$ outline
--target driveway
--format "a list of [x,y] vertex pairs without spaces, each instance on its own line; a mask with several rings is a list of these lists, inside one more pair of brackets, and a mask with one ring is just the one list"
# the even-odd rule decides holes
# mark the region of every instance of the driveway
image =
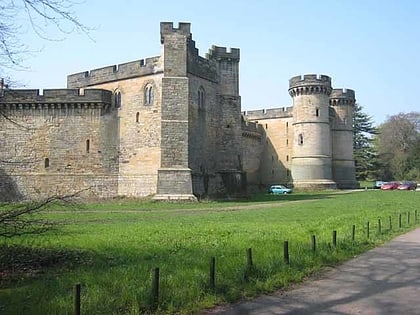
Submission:
[[400,314],[408,315],[420,313],[420,229],[416,229],[393,240],[381,247],[376,248],[349,261],[338,267],[322,273],[317,279],[311,279],[286,291],[281,291],[268,296],[263,296],[252,301],[246,301],[226,307],[222,307],[211,310],[205,314],[243,315],[302,314]]

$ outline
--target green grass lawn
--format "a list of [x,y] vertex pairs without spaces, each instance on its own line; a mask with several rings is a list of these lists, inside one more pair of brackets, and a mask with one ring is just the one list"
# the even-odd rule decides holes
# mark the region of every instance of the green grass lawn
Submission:
[[[337,264],[418,225],[415,218],[420,202],[420,193],[401,191],[368,191],[346,193],[327,192],[317,193],[298,193],[275,196],[261,195],[245,202],[210,202],[177,204],[130,200],[121,200],[99,204],[90,204],[78,209],[54,208],[44,215],[50,219],[65,223],[56,230],[45,234],[0,240],[0,266],[2,271],[0,285],[0,314],[72,314],[74,285],[80,282],[82,287],[81,305],[83,314],[130,314],[149,313],[153,308],[151,295],[152,269],[160,267],[160,287],[158,308],[155,313],[196,314],[206,308],[286,287],[290,284],[301,280],[324,266]],[[209,288],[209,269],[211,257],[215,257],[216,265],[215,290]],[[283,246],[286,239],[289,243],[290,265],[285,264]],[[252,248],[253,267],[247,267],[247,248]],[[316,235],[316,254],[312,253],[311,235]],[[337,230],[337,247],[332,245],[332,233]],[[352,225],[356,226],[355,242],[351,240]],[[370,222],[370,235],[367,239],[366,222]],[[378,233],[378,219],[383,229]],[[402,227],[397,226],[400,213]],[[388,229],[391,216],[392,230]]]

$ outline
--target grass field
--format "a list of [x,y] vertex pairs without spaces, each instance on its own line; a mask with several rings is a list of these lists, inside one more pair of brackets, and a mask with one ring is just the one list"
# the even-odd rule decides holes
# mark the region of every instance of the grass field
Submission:
[[[420,202],[420,193],[401,191],[377,191],[370,190],[348,193],[325,192],[319,193],[298,193],[275,196],[258,196],[247,202],[216,202],[176,204],[154,203],[148,201],[120,200],[102,204],[90,204],[78,209],[52,208],[44,216],[65,224],[47,234],[0,240],[0,268],[0,314],[72,314],[73,302],[73,285],[81,283],[81,306],[83,314],[134,314],[154,312],[160,314],[196,314],[206,308],[286,287],[294,282],[300,281],[323,266],[337,264],[419,225],[420,217],[415,221]],[[151,295],[152,269],[160,268],[160,286],[158,307],[155,311]],[[210,257],[216,257],[216,274],[214,291],[209,285]],[[284,262],[284,240],[289,242],[290,265]],[[247,266],[247,248],[252,248],[253,267]],[[312,252],[311,236],[316,236],[316,253]],[[332,243],[332,232],[337,231],[337,246]],[[352,241],[352,225],[355,225],[355,241]],[[369,239],[367,235],[367,222],[370,222]],[[401,229],[398,221],[401,213]],[[381,233],[378,225],[381,219]]]

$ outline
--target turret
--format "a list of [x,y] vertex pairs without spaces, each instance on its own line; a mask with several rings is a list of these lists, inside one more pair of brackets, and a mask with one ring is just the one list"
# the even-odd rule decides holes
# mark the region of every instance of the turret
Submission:
[[229,50],[225,47],[221,47],[213,45],[207,54],[206,57],[211,60],[215,60],[217,65],[219,76],[219,84],[220,88],[219,93],[223,95],[235,96],[239,96],[239,72],[240,50],[237,48],[232,48]]
[[353,115],[355,100],[355,92],[350,89],[333,89],[330,98],[330,104],[332,111],[332,123],[331,127],[332,135],[332,166],[333,176],[338,188],[357,188],[359,185],[355,177],[355,167],[353,153],[353,130],[352,126],[353,120]]
[[189,142],[189,130],[188,126],[189,108],[189,80],[187,76],[187,65],[188,41],[191,37],[190,28],[190,23],[180,23],[178,28],[173,28],[173,23],[167,22],[161,22],[161,42],[163,45],[163,54],[164,75],[162,79],[161,108],[161,165],[158,171],[157,193],[154,198],[157,200],[167,200],[171,199],[180,200],[194,200],[196,199],[192,192],[192,181],[191,170],[188,166]]
[[336,184],[333,180],[331,164],[331,144],[329,114],[329,97],[332,91],[330,76],[310,74],[308,75],[292,77],[289,82],[289,93],[293,99],[293,145],[292,163],[291,165],[293,186],[300,188],[335,188]]

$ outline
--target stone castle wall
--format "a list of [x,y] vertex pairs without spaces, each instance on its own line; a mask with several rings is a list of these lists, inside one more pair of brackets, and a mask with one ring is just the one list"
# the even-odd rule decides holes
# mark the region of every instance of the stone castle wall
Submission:
[[0,160],[2,161],[0,173],[1,179],[2,200],[37,198],[59,194],[69,194],[83,190],[83,195],[93,197],[108,197],[115,196],[117,188],[118,166],[116,144],[116,114],[111,105],[111,93],[103,90],[90,90],[81,95],[79,90],[45,90],[42,96],[38,90],[24,90],[20,91],[4,91],[4,95],[0,97],[3,116],[0,119],[0,138],[1,143]]
[[[189,23],[180,23],[177,29],[172,23],[164,22],[161,26],[162,56],[154,57],[69,75],[67,79],[67,89],[44,90],[43,94],[36,90],[1,91],[0,108],[4,114],[0,119],[1,150],[0,155],[2,184],[1,189],[9,199],[14,199],[89,189],[88,195],[99,197],[129,196],[136,197],[154,195],[156,199],[190,199],[206,196],[242,196],[248,192],[278,183],[290,185],[305,181],[318,187],[318,180],[334,182],[341,188],[355,186],[351,122],[354,90],[331,89],[330,78],[326,76],[307,75],[291,78],[289,90],[295,106],[242,112],[239,91],[239,49],[213,46],[204,57],[200,57],[191,34]],[[304,139],[303,145],[298,143],[302,135]]]

